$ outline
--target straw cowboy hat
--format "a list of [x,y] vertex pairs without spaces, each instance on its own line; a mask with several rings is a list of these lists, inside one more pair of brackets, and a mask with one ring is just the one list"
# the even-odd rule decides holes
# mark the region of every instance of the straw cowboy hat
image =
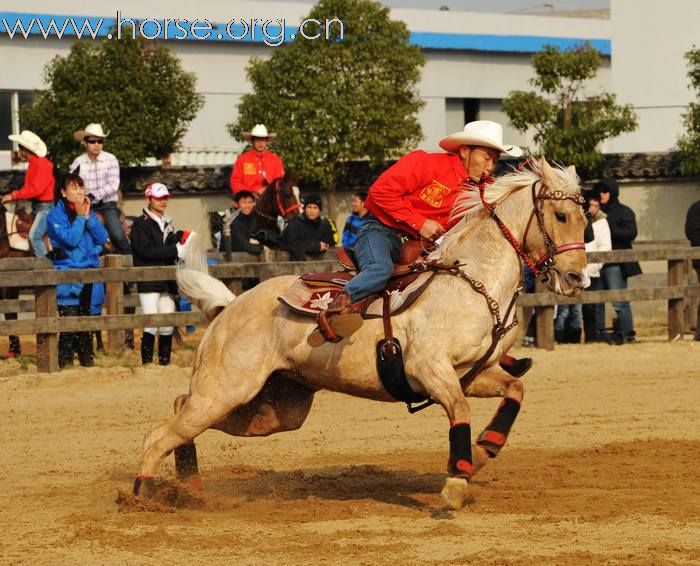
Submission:
[[520,147],[513,145],[503,145],[503,130],[501,125],[496,122],[485,120],[471,122],[466,124],[463,131],[451,134],[440,141],[439,144],[441,148],[451,153],[457,153],[461,146],[481,146],[496,149],[503,153],[513,157],[519,157],[524,153]]
[[89,136],[93,136],[99,138],[103,138],[108,137],[109,133],[104,133],[102,126],[98,123],[91,123],[83,130],[79,130],[74,132],[73,136],[76,141],[82,141]]
[[263,124],[256,124],[251,131],[247,132],[243,132],[242,137],[247,141],[251,141],[252,138],[268,138],[273,141],[278,135],[275,133],[269,133],[265,125]]
[[9,135],[8,139],[27,149],[40,157],[45,157],[47,154],[47,146],[41,139],[41,138],[34,133],[28,130],[24,130],[18,135]]

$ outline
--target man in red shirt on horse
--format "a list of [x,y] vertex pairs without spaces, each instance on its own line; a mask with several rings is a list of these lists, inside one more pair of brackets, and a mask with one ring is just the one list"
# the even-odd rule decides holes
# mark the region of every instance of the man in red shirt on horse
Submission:
[[237,158],[231,175],[230,184],[231,190],[234,195],[240,191],[245,190],[253,193],[256,197],[272,182],[283,177],[285,173],[282,161],[278,155],[268,149],[268,143],[276,138],[277,133],[269,133],[265,125],[259,123],[249,132],[244,132],[242,137],[252,145],[252,149],[242,154]]
[[23,186],[2,198],[2,205],[15,201],[26,200],[32,201],[32,212],[34,219],[29,232],[29,241],[36,257],[46,257],[47,249],[43,239],[47,232],[47,215],[53,206],[55,185],[54,168],[53,164],[47,157],[47,146],[38,135],[28,130],[24,130],[18,135],[9,135],[8,138],[19,145],[18,155],[20,159],[28,163]]
[[[467,186],[493,182],[492,175],[502,154],[519,158],[523,151],[515,145],[504,145],[502,126],[495,122],[483,120],[466,123],[464,130],[450,135],[440,141],[440,147],[448,153],[430,153],[420,150],[409,153],[382,174],[370,188],[365,206],[369,213],[359,232],[354,251],[360,270],[330,304],[326,312],[329,324],[337,337],[345,337],[356,331],[362,324],[363,299],[385,287],[397,262],[403,242],[409,239],[423,239],[433,243],[458,221],[451,217],[456,198]],[[507,371],[521,375],[529,368],[529,361],[519,361],[505,356],[502,365]],[[310,342],[312,346],[320,345],[317,334]]]

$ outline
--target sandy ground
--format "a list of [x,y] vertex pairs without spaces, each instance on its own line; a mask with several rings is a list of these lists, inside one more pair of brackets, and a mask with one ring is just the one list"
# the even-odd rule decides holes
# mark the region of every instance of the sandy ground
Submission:
[[[472,502],[458,513],[446,510],[440,497],[447,461],[447,421],[436,406],[411,417],[401,404],[382,404],[320,392],[303,429],[263,439],[240,439],[211,430],[197,439],[205,489],[199,495],[177,487],[158,511],[138,511],[138,506],[117,499],[130,492],[144,434],[169,415],[173,398],[187,389],[193,348],[178,349],[173,367],[140,369],[135,354],[99,357],[97,368],[65,370],[55,375],[38,375],[27,358],[0,362],[0,406],[3,453],[0,470],[6,488],[0,499],[0,563],[15,564],[527,564],[700,564],[700,425],[700,344],[649,339],[631,346],[561,346],[554,352],[534,351],[536,366],[525,378],[526,399],[506,448],[472,481]],[[492,416],[497,400],[473,400],[473,429],[478,432]],[[175,478],[172,456],[160,469],[163,481]]]

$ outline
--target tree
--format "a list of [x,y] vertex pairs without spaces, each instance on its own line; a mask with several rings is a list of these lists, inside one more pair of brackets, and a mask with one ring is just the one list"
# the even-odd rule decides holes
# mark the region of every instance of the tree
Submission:
[[689,65],[688,77],[690,78],[690,85],[693,89],[698,91],[698,102],[691,102],[688,106],[687,112],[683,115],[684,125],[686,129],[686,133],[679,137],[678,144],[678,152],[681,164],[682,173],[689,175],[695,175],[700,174],[700,49],[695,48],[684,55]]
[[[230,134],[237,140],[257,122],[280,134],[274,146],[284,159],[286,169],[298,173],[307,181],[315,182],[328,191],[330,215],[335,215],[334,191],[349,161],[367,159],[375,166],[414,147],[423,136],[416,115],[423,104],[416,87],[424,59],[419,47],[409,45],[409,33],[404,23],[390,20],[388,9],[371,0],[321,0],[306,17],[323,22],[337,18],[343,25],[330,23],[328,38],[309,39],[299,36],[294,41],[276,49],[268,60],[253,59],[246,70],[254,92],[242,97],[236,122],[228,125]],[[307,25],[306,34],[311,36],[313,25]]]
[[635,130],[637,126],[636,116],[630,105],[617,105],[615,95],[605,92],[593,95],[585,92],[584,83],[596,76],[602,60],[597,50],[587,44],[573,49],[562,51],[554,46],[546,46],[543,51],[534,55],[532,61],[536,76],[529,82],[543,93],[512,91],[503,102],[504,109],[514,127],[522,133],[534,128],[534,140],[540,152],[552,160],[566,165],[573,164],[582,172],[591,171],[603,158],[597,146],[606,139]]
[[21,108],[21,121],[23,126],[36,132],[46,142],[54,162],[61,167],[67,167],[80,149],[72,134],[92,122],[99,122],[109,132],[109,151],[115,154],[123,165],[140,164],[150,157],[163,158],[176,151],[189,123],[195,116],[203,104],[203,97],[195,92],[196,79],[194,74],[183,71],[180,61],[163,43],[132,38],[130,33],[126,39],[101,40],[97,42],[75,41],[66,57],[55,57],[44,68],[46,90],[39,92],[35,104]]

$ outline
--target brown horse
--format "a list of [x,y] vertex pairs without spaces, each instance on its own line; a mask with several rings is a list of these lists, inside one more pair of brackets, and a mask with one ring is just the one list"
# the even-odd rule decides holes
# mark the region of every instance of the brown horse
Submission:
[[[484,190],[467,190],[453,213],[462,219],[450,230],[431,258],[446,269],[437,273],[413,305],[393,318],[393,334],[404,346],[404,366],[410,389],[442,406],[449,421],[450,452],[447,478],[442,493],[448,505],[458,509],[468,495],[468,482],[504,445],[525,394],[522,383],[499,369],[498,362],[516,340],[514,313],[509,309],[521,281],[524,261],[545,278],[549,290],[572,297],[582,288],[582,271],[586,264],[583,240],[585,221],[575,169],[554,169],[543,159],[532,164],[532,169],[509,173]],[[222,283],[205,273],[205,255],[187,256],[185,268],[178,271],[179,287],[212,321],[203,337],[195,359],[189,394],[176,399],[176,415],[147,436],[134,492],[146,496],[155,490],[153,477],[166,454],[193,448],[191,441],[210,427],[237,436],[263,436],[301,427],[309,412],[316,391],[325,389],[378,401],[395,402],[378,377],[374,356],[376,344],[384,335],[382,319],[368,319],[352,337],[311,349],[306,340],[317,324],[314,319],[297,314],[277,299],[296,281],[296,275],[271,278],[236,298]],[[490,423],[471,445],[471,413],[467,397],[504,397]],[[494,368],[482,374],[479,369]]]
[[[7,209],[2,205],[0,205],[0,259],[7,258],[15,258],[28,257],[32,256],[31,250],[27,251],[12,248],[10,245],[10,235],[9,228],[6,221],[6,215]],[[14,335],[9,335],[9,347],[7,357],[11,358],[21,354],[21,345],[19,337]],[[15,300],[19,298],[19,288],[15,287],[0,288],[0,300]],[[30,213],[17,207],[14,212],[19,218],[20,222],[27,228],[31,225],[32,219]],[[17,320],[17,313],[5,313],[5,320]],[[24,230],[21,230],[25,237]]]

